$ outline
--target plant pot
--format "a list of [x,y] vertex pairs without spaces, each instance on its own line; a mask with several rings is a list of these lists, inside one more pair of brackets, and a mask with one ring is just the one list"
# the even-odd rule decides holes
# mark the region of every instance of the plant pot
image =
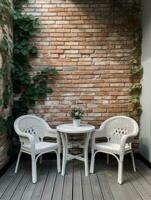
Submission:
[[73,119],[73,126],[78,127],[80,126],[80,123],[81,119]]

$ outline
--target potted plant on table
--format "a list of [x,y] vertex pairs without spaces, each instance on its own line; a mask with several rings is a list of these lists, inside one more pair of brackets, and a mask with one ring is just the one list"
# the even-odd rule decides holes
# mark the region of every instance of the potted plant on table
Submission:
[[80,122],[84,114],[84,112],[81,108],[77,107],[73,107],[70,112],[70,115],[73,120],[73,126],[77,126],[76,127],[80,126]]

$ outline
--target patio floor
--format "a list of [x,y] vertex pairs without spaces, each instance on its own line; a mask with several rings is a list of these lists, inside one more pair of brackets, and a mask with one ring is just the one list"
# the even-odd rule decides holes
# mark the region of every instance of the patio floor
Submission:
[[125,160],[124,167],[124,184],[122,185],[117,184],[117,164],[113,159],[107,167],[105,160],[101,159],[96,161],[96,165],[95,169],[96,173],[87,177],[84,176],[84,168],[81,162],[77,161],[72,161],[68,162],[66,171],[66,175],[63,177],[56,172],[56,165],[55,161],[51,160],[44,160],[43,163],[38,165],[38,180],[37,184],[31,184],[30,164],[30,160],[25,161],[21,160],[21,165],[17,174],[14,174],[14,168],[15,164],[12,165],[0,179],[0,200],[102,200],[100,199],[107,200],[136,200],[151,200],[151,170],[146,166],[139,160],[136,160],[137,171],[135,174],[132,170],[131,161],[128,159]]

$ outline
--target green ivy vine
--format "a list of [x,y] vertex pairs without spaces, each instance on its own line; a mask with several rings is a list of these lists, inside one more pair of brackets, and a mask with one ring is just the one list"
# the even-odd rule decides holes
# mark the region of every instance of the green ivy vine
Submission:
[[[24,114],[27,114],[29,109],[33,108],[38,100],[44,99],[48,93],[52,93],[53,89],[48,87],[48,83],[52,83],[57,72],[55,68],[48,67],[35,73],[34,71],[32,74],[32,67],[30,64],[30,59],[37,56],[37,49],[35,45],[31,40],[38,32],[40,27],[38,19],[34,17],[23,12],[23,5],[29,2],[26,0],[14,0],[13,3],[14,5],[11,4],[10,0],[2,0],[0,3],[0,13],[1,11],[0,20],[0,26],[2,27],[3,35],[3,39],[0,45],[0,52],[4,60],[2,69],[0,71],[0,77],[4,80],[5,78],[5,86],[3,95],[3,99],[0,100],[1,107],[4,108],[10,107],[10,101],[13,102],[11,106],[11,116],[10,114],[6,120],[4,116],[0,116],[0,126],[1,132],[8,132],[8,128],[12,134],[13,132],[13,123],[16,118]],[[13,45],[11,39],[9,35],[9,28],[13,28]],[[8,27],[10,23],[13,27]]]
[[130,96],[129,103],[130,103],[128,109],[129,113],[129,117],[130,116],[134,118],[139,122],[140,117],[142,110],[140,102],[140,97],[142,89],[142,86],[141,81],[143,73],[143,69],[141,65],[140,59],[141,53],[141,41],[142,37],[141,32],[142,34],[141,27],[141,18],[140,20],[141,14],[141,1],[135,0],[133,2],[130,10],[129,11],[129,15],[127,15],[128,26],[128,30],[129,28],[132,30],[133,30],[132,38],[134,42],[134,47],[131,51],[130,62],[131,67],[130,72],[130,77],[129,92]]
[[44,99],[48,92],[52,94],[52,88],[48,88],[48,83],[53,81],[54,77],[57,73],[56,69],[50,67],[36,73],[36,75],[30,76],[31,68],[32,68],[30,64],[29,60],[37,55],[37,49],[35,45],[31,40],[37,33],[40,27],[39,23],[38,18],[33,17],[32,15],[26,14],[22,12],[22,6],[26,3],[28,3],[28,0],[16,0],[14,3],[13,22],[14,26],[14,40],[13,59],[12,78],[13,88],[13,92],[15,95],[13,107],[12,111],[14,119],[21,115],[27,114],[29,109],[33,107],[38,99]]
[[11,13],[13,9],[12,4],[13,3],[9,0],[1,0],[0,5],[0,24],[1,36],[2,38],[0,44],[0,54],[2,58],[2,65],[0,69],[0,77],[3,88],[1,88],[3,92],[3,93],[0,100],[0,134],[3,134],[7,132],[8,130],[7,118],[10,113],[10,109],[8,109],[8,105],[9,106],[11,102],[10,97],[12,95],[11,78],[10,80],[11,68],[12,53],[13,45],[12,38],[12,34],[10,30],[11,22]]
[[[131,51],[130,60],[129,65],[130,63],[130,82],[128,90],[129,96],[130,94],[128,110],[128,115],[134,118],[135,118],[138,122],[141,114],[141,110],[140,97],[142,88],[141,81],[143,72],[143,68],[142,68],[140,63],[141,47],[141,18],[140,20],[141,12],[141,1],[137,0],[133,0],[133,1],[129,3],[128,2],[126,7],[120,0],[113,0],[113,4],[112,6],[114,10],[115,8],[115,13],[121,16],[123,16],[123,31],[127,30],[132,32],[131,37],[133,44],[134,48]],[[122,32],[121,23],[120,25],[120,32]]]
[[11,81],[10,76],[12,55],[13,43],[12,38],[12,34],[10,30],[11,22],[11,14],[12,10],[13,10],[11,1],[9,0],[2,0],[0,4],[0,12],[2,13],[0,19],[0,24],[2,32],[2,36],[3,36],[0,46],[0,51],[2,58],[3,65],[0,71],[1,79],[3,79],[3,97],[0,102],[2,107],[7,108],[10,102],[10,98],[9,97],[11,94]]
[[0,19],[0,26],[3,28],[6,23],[7,21],[8,23],[8,17],[9,17],[12,10],[12,4],[10,0],[1,0],[0,3],[0,14],[1,12]]

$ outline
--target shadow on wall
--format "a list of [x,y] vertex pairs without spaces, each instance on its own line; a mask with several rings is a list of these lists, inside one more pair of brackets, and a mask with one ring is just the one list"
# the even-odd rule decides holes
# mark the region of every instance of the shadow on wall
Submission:
[[[76,27],[78,30],[79,28],[81,32],[86,33],[84,34],[89,33],[88,37],[89,36],[91,36],[92,45],[101,46],[102,46],[104,41],[105,45],[108,43],[109,45],[113,44],[112,38],[109,37],[117,37],[120,41],[120,37],[131,37],[133,30],[127,30],[125,26],[127,18],[124,13],[120,12],[120,6],[121,4],[123,8],[126,7],[127,1],[125,0],[119,1],[120,5],[117,4],[117,0],[110,0],[106,1],[106,0],[100,2],[100,0],[73,0],[69,1],[72,2],[79,13],[80,11],[82,16],[83,13],[84,24],[79,25],[79,23]],[[86,29],[84,27],[87,23],[91,26],[90,27]],[[94,36],[96,32],[98,32],[98,36],[100,36],[100,40],[99,38]],[[111,60],[117,59],[116,56]],[[122,40],[124,38],[121,38],[121,42]],[[86,15],[87,19],[85,17]]]
[[143,36],[142,41],[143,42],[142,47],[142,63],[148,61],[146,60],[151,59],[151,13],[150,15],[151,7],[151,1],[149,0],[144,0],[143,2],[142,0],[142,5],[143,9],[142,18]]
[[[145,141],[143,142],[144,144],[141,143],[141,153],[142,151],[144,156],[147,160],[151,157],[150,156],[148,145],[145,144]],[[146,142],[148,143],[147,140]]]

